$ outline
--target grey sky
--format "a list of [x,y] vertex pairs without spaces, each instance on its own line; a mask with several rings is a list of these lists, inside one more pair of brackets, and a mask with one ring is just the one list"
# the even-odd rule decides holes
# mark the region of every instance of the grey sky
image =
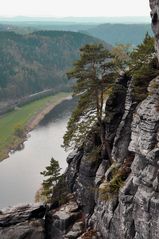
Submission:
[[42,16],[57,17],[76,16],[74,17],[83,16],[142,16],[149,15],[150,10],[149,9],[149,0],[1,0],[0,9],[0,16]]

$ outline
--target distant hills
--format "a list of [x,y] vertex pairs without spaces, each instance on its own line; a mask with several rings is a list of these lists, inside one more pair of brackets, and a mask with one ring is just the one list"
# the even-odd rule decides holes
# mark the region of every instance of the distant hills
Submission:
[[151,25],[149,24],[100,24],[102,25],[95,26],[84,31],[82,31],[90,35],[98,38],[112,44],[120,44],[118,43],[128,44],[137,45],[142,42],[144,37],[147,32],[151,35],[152,35]]
[[[100,24],[96,22],[87,23],[85,22],[77,23],[79,22],[67,22],[57,21],[59,22],[51,21],[44,20],[43,22],[41,18],[38,18],[38,21],[31,21],[32,19],[31,17],[29,22],[25,17],[26,21],[4,22],[0,22],[0,30],[13,31],[22,34],[26,34],[31,33],[35,31],[45,30],[62,31],[66,31],[81,32],[100,39],[105,41],[111,44],[121,43],[126,44],[131,44],[134,46],[139,44],[143,40],[147,31],[151,36],[152,32],[150,23],[139,23],[139,20],[144,19],[144,17],[139,19],[137,18],[123,18],[119,19],[115,18],[112,18],[112,21],[119,20],[123,21],[131,20],[135,22],[135,19],[138,20],[138,23],[125,24],[121,23],[110,23]],[[14,18],[14,20],[16,19],[18,18]],[[75,18],[71,18],[72,20]]]
[[11,18],[5,17],[0,17],[0,21],[19,22],[41,22],[52,22],[52,24],[57,23],[67,24],[72,23],[99,23],[97,24],[102,23],[150,23],[150,17],[148,16],[136,16],[118,17],[66,17],[62,18],[50,17],[32,17],[22,16],[19,16],[15,17],[9,17]]
[[64,90],[69,88],[68,81],[65,72],[71,67],[73,62],[79,57],[79,48],[84,45],[90,43],[96,43],[101,41],[93,37],[89,36],[82,33],[68,32],[56,31],[40,31],[25,35],[16,34],[15,32],[4,31],[0,31],[0,100],[20,98],[20,97],[38,92],[46,89],[53,88],[57,91],[58,90]]
[[[55,88],[55,91],[67,89],[70,87],[66,78],[66,71],[71,67],[73,62],[79,57],[79,48],[85,44],[105,41],[108,48],[110,48],[110,45],[121,43],[126,44],[131,44],[134,46],[142,42],[147,31],[151,35],[152,33],[150,24],[116,24],[112,23],[100,24],[96,22],[90,23],[86,23],[87,19],[71,18],[67,18],[70,22],[62,22],[63,19],[57,23],[40,19],[36,22],[32,22],[33,18],[21,18],[14,18],[14,22],[4,21],[0,21],[0,100],[13,99],[19,98],[23,96],[31,94],[51,88]],[[83,23],[74,22],[74,20],[83,21]],[[124,22],[129,19],[124,18]],[[115,18],[111,20],[115,21]]]

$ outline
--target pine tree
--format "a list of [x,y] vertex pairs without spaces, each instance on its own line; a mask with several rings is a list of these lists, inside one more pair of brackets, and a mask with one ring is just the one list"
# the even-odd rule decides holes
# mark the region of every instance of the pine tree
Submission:
[[51,158],[50,165],[46,167],[46,171],[45,169],[44,171],[40,173],[42,175],[47,179],[43,180],[41,194],[42,198],[46,198],[46,201],[49,202],[50,202],[52,195],[54,186],[57,184],[61,176],[60,177],[60,172],[61,168],[59,166],[58,160],[57,162],[54,158]]
[[130,55],[131,58],[129,66],[130,66],[130,70],[133,76],[133,77],[137,78],[141,76],[149,74],[148,75],[149,77],[150,73],[151,72],[149,72],[152,61],[155,59],[155,51],[154,42],[154,38],[152,37],[147,33],[142,43],[135,48]]
[[135,48],[131,53],[130,55],[129,68],[129,72],[132,77],[133,77],[134,81],[134,96],[137,101],[140,101],[144,99],[147,95],[147,88],[149,84],[150,81],[158,75],[158,62],[156,56],[154,44],[154,38],[152,37],[147,33],[142,43]]
[[105,135],[103,125],[103,116],[104,98],[104,94],[105,90],[111,83],[115,73],[115,68],[114,64],[112,60],[112,56],[108,50],[104,48],[103,44],[94,45],[87,45],[80,49],[80,59],[74,63],[74,68],[68,74],[68,78],[77,80],[73,89],[74,95],[79,97],[78,105],[72,114],[67,126],[67,131],[64,137],[64,144],[65,148],[72,146],[76,148],[82,145],[86,138],[92,126],[96,123],[100,126],[100,133],[101,143],[104,144],[105,139]]
[[120,73],[120,71],[126,72],[128,68],[128,63],[130,60],[130,53],[132,49],[132,46],[128,44],[117,44],[116,47],[115,45],[111,51],[112,54],[114,58],[114,64],[115,64],[117,69]]

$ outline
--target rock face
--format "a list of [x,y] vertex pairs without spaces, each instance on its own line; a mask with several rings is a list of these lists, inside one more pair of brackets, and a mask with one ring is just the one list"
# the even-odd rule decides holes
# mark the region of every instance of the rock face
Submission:
[[[159,110],[157,106],[159,103],[159,89],[159,79],[157,78],[151,82],[149,89],[150,95],[138,106],[133,118],[131,140],[128,150],[134,153],[135,157],[131,167],[131,172],[124,185],[119,191],[118,195],[114,195],[112,199],[104,201],[97,197],[96,206],[92,217],[89,223],[94,223],[94,227],[101,232],[103,238],[109,239],[113,239],[117,238],[122,239],[137,239],[141,238],[148,239],[159,239],[159,193],[158,189],[159,169],[159,125]],[[114,158],[117,162],[121,162],[122,158],[118,157]],[[154,82],[157,87],[153,88]]]
[[84,221],[82,215],[82,211],[80,210],[78,205],[74,199],[75,198],[71,195],[68,203],[65,204],[60,207],[54,209],[42,206],[33,205],[29,205],[19,206],[5,210],[0,212],[0,239],[65,239],[75,239],[83,233],[85,228],[84,225]]
[[[112,148],[112,155],[114,162],[113,166],[108,168],[108,162],[106,158],[105,159],[98,157],[94,159],[87,156],[91,154],[92,150],[95,145],[94,135],[88,140],[82,151],[75,154],[69,161],[69,165],[67,173],[68,182],[72,191],[76,197],[78,203],[82,208],[85,215],[85,219],[86,225],[96,231],[96,238],[113,239],[117,238],[120,239],[159,239],[159,76],[150,83],[148,90],[149,96],[137,106],[132,100],[131,93],[131,81],[128,81],[128,87],[126,97],[124,91],[122,91],[124,102],[119,101],[115,108],[113,105],[113,98],[109,99],[106,109],[107,114],[105,121],[106,127]],[[113,194],[110,187],[113,187],[113,172],[116,168],[124,170],[127,166],[129,170],[129,174],[123,185]],[[105,189],[109,184],[110,198],[105,198],[101,197],[101,190]],[[114,97],[116,98],[119,92],[117,91]],[[115,118],[117,114],[120,118]]]
[[[95,186],[94,181],[98,185],[103,178],[103,177],[108,166],[108,158],[106,155],[103,159],[101,155],[98,155],[98,150],[100,145],[99,141],[99,137],[97,133],[96,134],[97,129],[94,129],[89,136],[84,147],[77,152],[70,161],[70,155],[68,160],[67,160],[69,164],[67,172],[67,179],[68,185],[72,193],[74,193],[76,197],[78,204],[83,208],[83,212],[89,217],[93,212],[95,204]],[[112,146],[115,135],[115,133],[119,125],[124,113],[124,107],[126,96],[127,88],[127,84],[130,79],[125,75],[120,77],[117,81],[112,94],[107,101],[106,105],[106,109],[105,126],[107,133],[107,137],[109,141],[111,148]]]
[[46,238],[49,239],[61,239],[66,238],[75,239],[83,233],[84,229],[84,224],[82,216],[82,212],[80,211],[79,207],[72,197],[71,197],[68,203],[64,204],[60,208],[51,210],[47,213],[45,221],[46,227]]
[[159,0],[150,0],[151,15],[152,19],[152,28],[154,32],[156,39],[156,47],[158,59],[159,59]]
[[26,206],[16,207],[3,211],[1,211],[0,216],[0,238],[3,239],[22,239],[20,238],[27,239],[45,239],[45,226],[44,219],[43,219],[46,209],[44,206],[36,206],[24,205]]

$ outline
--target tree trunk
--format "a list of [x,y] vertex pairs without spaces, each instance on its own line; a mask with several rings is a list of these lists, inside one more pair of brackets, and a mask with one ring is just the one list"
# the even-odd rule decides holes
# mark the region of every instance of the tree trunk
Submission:
[[100,126],[100,134],[101,142],[102,146],[101,153],[102,158],[106,158],[107,155],[109,163],[111,166],[112,162],[113,164],[111,154],[111,149],[110,144],[106,136],[105,131],[104,123],[101,121],[99,122]]

